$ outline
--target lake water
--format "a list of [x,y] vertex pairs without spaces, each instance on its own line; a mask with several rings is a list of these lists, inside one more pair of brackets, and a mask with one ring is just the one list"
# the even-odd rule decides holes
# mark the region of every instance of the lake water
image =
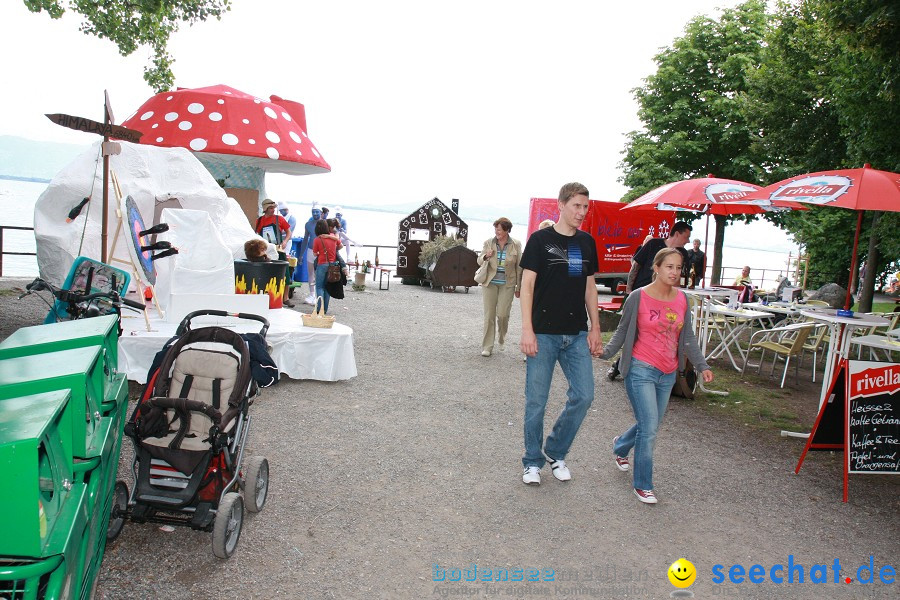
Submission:
[[[778,275],[786,273],[789,256],[797,257],[798,249],[786,233],[763,221],[747,224],[732,224],[726,230],[723,257],[723,281],[731,282],[744,264],[752,266],[751,276],[758,288],[773,288]],[[396,263],[396,242],[399,222],[409,213],[389,212],[353,208],[344,206],[344,216],[348,222],[348,234],[351,239],[366,246],[389,246],[378,250],[379,262],[387,264]],[[0,179],[0,225],[33,227],[33,205],[48,184]],[[39,273],[35,256],[14,256],[4,255],[2,272],[4,276],[34,277]],[[464,205],[461,216],[469,225],[468,247],[479,251],[485,239],[494,235],[491,221],[466,219]],[[35,252],[35,242],[32,232],[5,230],[3,245],[3,251]],[[297,218],[301,223],[310,217],[310,205],[288,203]],[[358,248],[351,249],[351,257],[357,254],[360,260],[375,260],[375,249],[370,247]],[[694,223],[695,228],[692,238],[705,239],[705,219]],[[522,240],[528,226],[523,223],[514,223],[512,235]],[[710,239],[714,234],[714,224],[710,224]],[[713,263],[710,255],[707,264]],[[416,210],[416,206],[410,208],[409,212]]]

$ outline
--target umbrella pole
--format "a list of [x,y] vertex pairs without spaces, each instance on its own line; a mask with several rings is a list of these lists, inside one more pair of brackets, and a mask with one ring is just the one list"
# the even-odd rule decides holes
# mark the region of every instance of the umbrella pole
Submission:
[[857,212],[858,216],[852,252],[850,275],[845,302],[845,309],[849,310],[851,305],[851,292],[855,279],[857,256],[857,251],[860,232],[862,223],[863,213],[860,209]]
[[[704,241],[704,263],[707,263],[709,261],[708,246],[708,239],[709,227],[710,215],[708,212],[706,215],[706,229]],[[706,269],[704,269],[703,278],[702,276],[701,283],[702,287],[706,287],[705,279],[705,275]]]

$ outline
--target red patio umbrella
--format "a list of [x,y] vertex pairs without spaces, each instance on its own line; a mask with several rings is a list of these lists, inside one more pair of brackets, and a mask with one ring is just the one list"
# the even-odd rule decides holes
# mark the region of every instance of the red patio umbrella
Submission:
[[863,212],[868,210],[900,212],[900,174],[872,169],[868,163],[862,168],[815,172],[789,178],[768,186],[746,196],[745,200],[767,200],[773,202],[787,201],[851,209],[857,211],[857,223],[853,246],[848,290],[844,308],[850,307],[850,290],[853,286],[856,272],[857,250]]
[[683,180],[666,184],[650,191],[628,204],[624,209],[641,210],[677,210],[697,212],[707,214],[706,231],[706,245],[704,251],[708,253],[708,237],[709,215],[758,214],[774,210],[800,208],[801,205],[791,202],[780,202],[776,203],[763,199],[748,201],[744,198],[750,193],[760,189],[757,185],[736,180],[717,178],[711,175],[707,177]]
[[[651,190],[627,205],[624,209],[651,210],[678,210],[717,214],[754,214],[764,212],[765,208],[761,205],[738,203],[750,192],[758,190],[760,186],[733,180],[710,177],[683,180],[669,183]],[[718,206],[718,212],[712,212],[713,206]]]

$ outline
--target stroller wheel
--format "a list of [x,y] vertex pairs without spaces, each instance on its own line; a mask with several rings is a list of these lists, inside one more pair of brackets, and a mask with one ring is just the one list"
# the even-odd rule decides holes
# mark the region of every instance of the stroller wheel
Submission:
[[108,542],[115,540],[121,532],[125,523],[128,499],[128,489],[126,484],[122,481],[116,481],[112,495],[111,512],[106,534],[106,538]]
[[224,497],[217,510],[214,523],[212,543],[214,555],[219,558],[226,559],[232,555],[239,540],[243,519],[243,501],[239,493],[229,492]]
[[267,459],[261,456],[253,456],[248,459],[245,469],[246,476],[245,481],[244,496],[246,500],[246,507],[249,512],[254,513],[260,512],[263,508],[266,502],[269,480],[269,467]]

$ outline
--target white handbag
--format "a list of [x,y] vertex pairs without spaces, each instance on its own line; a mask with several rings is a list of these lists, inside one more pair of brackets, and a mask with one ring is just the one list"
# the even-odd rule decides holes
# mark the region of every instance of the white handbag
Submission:
[[487,282],[487,274],[489,261],[487,258],[482,264],[476,271],[473,277],[478,284],[483,285]]

